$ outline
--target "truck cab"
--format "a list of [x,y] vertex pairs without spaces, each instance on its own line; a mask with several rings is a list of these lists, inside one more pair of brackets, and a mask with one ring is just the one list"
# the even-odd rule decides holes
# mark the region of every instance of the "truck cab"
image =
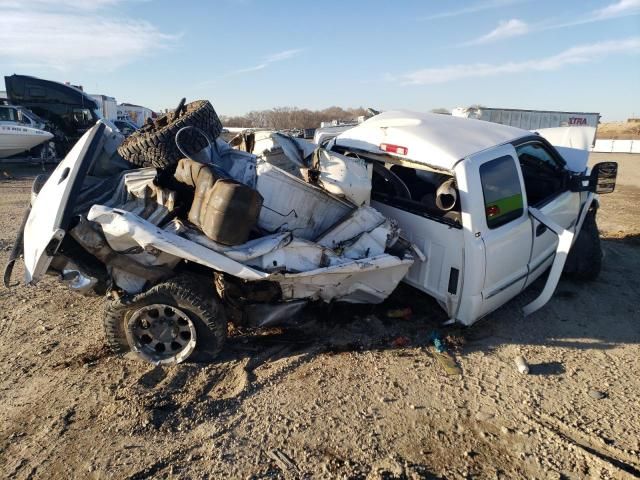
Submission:
[[[405,237],[422,250],[424,258],[416,261],[404,281],[435,298],[453,321],[469,325],[501,306],[522,291],[556,263],[544,292],[545,299],[552,294],[569,252],[589,214],[595,227],[595,206],[593,202],[599,176],[605,169],[610,177],[602,192],[611,190],[615,180],[615,165],[602,165],[593,171],[595,178],[587,177],[588,150],[562,149],[571,160],[570,165],[562,154],[541,135],[514,127],[470,119],[400,111],[383,113],[354,128],[342,133],[327,144],[327,149],[337,154],[373,163],[371,204],[386,216],[397,221]],[[601,254],[598,245],[592,263],[599,268]],[[536,309],[547,300],[541,298],[535,305]]]

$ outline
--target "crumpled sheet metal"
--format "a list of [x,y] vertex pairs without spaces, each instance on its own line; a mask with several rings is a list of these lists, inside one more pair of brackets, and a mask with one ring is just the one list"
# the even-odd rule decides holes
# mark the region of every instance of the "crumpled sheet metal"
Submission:
[[116,237],[129,236],[140,246],[144,248],[155,248],[159,250],[189,261],[248,280],[265,280],[269,274],[255,270],[190,240],[186,239],[167,231],[161,229],[129,212],[98,205],[94,205],[86,216],[89,220],[100,224],[105,235],[110,234]]
[[244,263],[256,258],[263,256],[273,251],[288,245],[292,240],[292,236],[290,232],[277,233],[249,241],[241,245],[233,246],[229,246],[218,243],[210,239],[205,235],[197,230],[186,225],[180,219],[173,219],[164,229],[168,231],[185,237],[205,247],[225,255],[233,260]]
[[[407,272],[414,260],[410,257],[400,258],[387,254],[359,260],[350,260],[340,257],[341,263],[297,273],[267,273],[243,264],[188,239],[159,228],[129,212],[96,205],[89,212],[88,219],[100,224],[105,234],[117,237],[129,237],[136,243],[146,249],[156,249],[179,258],[194,262],[248,281],[269,280],[278,282],[281,286],[284,301],[298,299],[316,299],[328,302],[338,300],[356,303],[378,303],[384,300],[395,288]],[[270,237],[266,241],[270,246],[276,237]],[[274,249],[268,256],[278,251]],[[259,248],[254,243],[253,248]]]
[[368,205],[370,201],[372,184],[372,165],[367,163],[363,160],[346,156],[320,148],[316,152],[314,159],[314,167],[318,169],[320,173],[318,183],[327,191],[333,194],[343,197],[357,206],[364,205]]
[[[344,302],[375,304],[382,302],[389,296],[404,277],[413,263],[411,258],[400,259],[387,254],[355,261],[336,266],[295,274],[284,275],[279,281],[284,299],[306,298],[328,302],[340,300]],[[275,274],[272,279],[276,280]]]
[[93,205],[97,204],[129,211],[147,220],[156,225],[164,221],[175,207],[175,192],[159,187],[153,183],[157,173],[155,168],[141,168],[123,172],[118,175],[98,181],[88,180],[84,185],[74,209],[77,214],[85,214]]
[[335,225],[329,230],[324,233],[321,237],[316,240],[318,244],[331,248],[339,248],[343,243],[356,237],[363,232],[370,232],[376,228],[384,224],[387,219],[384,215],[374,208],[366,205],[355,210],[343,221]]
[[264,199],[258,223],[259,227],[269,232],[291,231],[295,237],[315,241],[318,237],[352,212],[355,208],[351,203],[334,196],[319,188],[305,182],[268,163],[263,161],[258,164],[258,172],[257,189]]
[[218,138],[212,148],[208,147],[197,153],[191,156],[193,159],[202,163],[212,163],[217,176],[223,178],[230,178],[239,182],[252,188],[256,188],[256,165],[257,157],[252,154],[231,148],[229,144]]
[[279,132],[267,131],[255,132],[252,152],[258,156],[263,160],[297,177],[302,178],[302,169],[308,168],[310,163],[310,158],[316,149],[316,145],[306,140],[290,136]]
[[273,272],[285,271],[290,273],[295,272],[302,272],[309,271],[324,267],[337,265],[351,261],[349,258],[339,256],[331,250],[309,241],[294,238],[291,242],[281,248],[272,251],[260,257],[258,257],[247,262],[249,264],[264,271]]

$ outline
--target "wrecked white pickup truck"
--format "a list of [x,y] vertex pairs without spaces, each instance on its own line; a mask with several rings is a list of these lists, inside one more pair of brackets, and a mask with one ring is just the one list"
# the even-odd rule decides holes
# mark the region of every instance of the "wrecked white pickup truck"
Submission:
[[[98,123],[78,143],[43,186],[36,180],[33,204],[4,277],[7,284],[13,263],[23,248],[27,283],[36,283],[46,272],[57,275],[75,290],[110,295],[104,325],[108,342],[117,351],[133,350],[148,361],[163,363],[214,357],[226,336],[227,318],[259,326],[279,324],[295,315],[308,301],[381,303],[402,279],[437,299],[452,320],[468,325],[501,306],[552,266],[547,284],[540,297],[527,307],[525,314],[543,306],[553,292],[563,268],[583,277],[597,276],[601,259],[595,216],[594,193],[614,191],[616,163],[598,164],[588,176],[585,150],[554,148],[542,137],[520,129],[475,120],[406,112],[386,112],[336,137],[323,148],[313,149],[296,139],[275,134],[258,156],[240,150],[257,144],[253,138],[235,142],[239,150],[218,139],[219,123],[212,108],[191,132],[185,117],[194,118],[194,102],[153,127],[160,133],[138,132],[125,140],[105,123]],[[180,148],[180,134],[190,138],[191,155]],[[132,164],[158,167],[134,168]]]
[[614,161],[596,164],[590,174],[587,168],[589,141],[593,134],[582,127],[556,128],[534,132],[488,122],[434,114],[418,114],[410,112],[385,112],[341,134],[324,145],[329,152],[356,158],[373,166],[371,205],[399,224],[405,238],[417,246],[426,258],[415,262],[404,281],[436,298],[452,321],[469,325],[513,298],[551,267],[546,285],[538,298],[524,308],[524,313],[529,314],[543,306],[552,295],[563,270],[579,278],[592,279],[599,274],[602,256],[595,218],[598,204],[593,194],[613,192],[618,168]]
[[[412,246],[401,238],[397,225],[372,207],[355,205],[245,152],[235,150],[221,140],[213,141],[220,129],[212,107],[207,104],[180,106],[172,119],[124,139],[109,123],[99,122],[82,137],[43,185],[41,180],[34,185],[33,202],[22,232],[26,282],[33,285],[47,273],[57,275],[71,288],[82,293],[109,294],[105,323],[107,342],[117,351],[133,350],[145,359],[156,363],[179,362],[187,358],[208,360],[217,354],[226,336],[228,317],[255,326],[276,325],[296,315],[308,301],[378,303],[391,294],[413,263]],[[168,150],[187,145],[198,149],[197,139],[214,142],[188,159]],[[137,168],[133,164],[157,164],[153,167]],[[11,266],[5,274],[5,283],[10,282]]]

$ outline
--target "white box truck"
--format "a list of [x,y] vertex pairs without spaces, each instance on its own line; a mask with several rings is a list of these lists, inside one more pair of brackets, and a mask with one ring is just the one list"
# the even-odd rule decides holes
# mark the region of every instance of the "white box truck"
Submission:
[[98,103],[100,115],[105,119],[110,121],[117,120],[117,103],[115,98],[108,96],[100,94],[91,94],[90,96]]

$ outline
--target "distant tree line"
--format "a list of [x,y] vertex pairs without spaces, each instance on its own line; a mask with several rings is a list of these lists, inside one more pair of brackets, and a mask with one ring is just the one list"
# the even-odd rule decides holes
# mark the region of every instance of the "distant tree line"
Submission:
[[341,120],[346,121],[354,119],[367,113],[366,109],[361,107],[357,108],[343,108],[335,106],[320,110],[300,109],[296,107],[278,107],[267,110],[255,111],[251,111],[241,116],[221,116],[222,123],[226,127],[266,128],[275,130],[300,128],[316,128],[320,127],[321,122],[328,122],[334,120]]

